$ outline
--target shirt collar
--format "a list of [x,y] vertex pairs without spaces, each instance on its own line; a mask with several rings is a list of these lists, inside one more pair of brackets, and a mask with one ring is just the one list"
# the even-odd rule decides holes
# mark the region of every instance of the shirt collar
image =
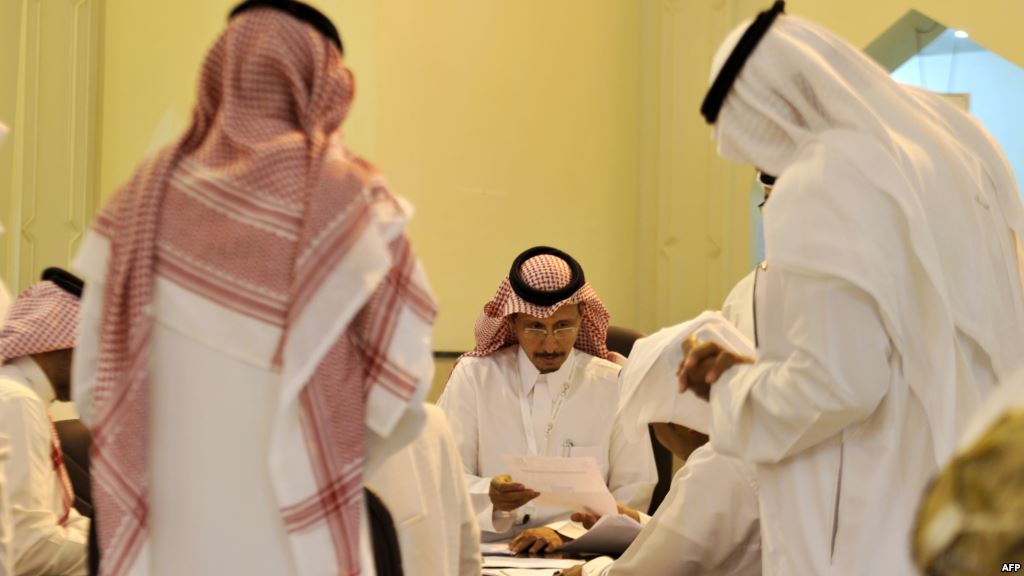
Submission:
[[[539,371],[530,360],[521,346],[517,346],[517,351],[519,370],[521,381],[522,390],[524,394],[529,394],[540,375]],[[568,378],[576,359],[576,349],[571,348],[568,357],[557,371],[545,374],[547,378],[547,382],[551,390],[560,390]]]
[[45,373],[30,356],[23,356],[14,359],[2,366],[0,370],[9,373],[17,380],[22,380],[24,384],[39,396],[42,401],[48,405],[55,399],[55,393],[52,385]]

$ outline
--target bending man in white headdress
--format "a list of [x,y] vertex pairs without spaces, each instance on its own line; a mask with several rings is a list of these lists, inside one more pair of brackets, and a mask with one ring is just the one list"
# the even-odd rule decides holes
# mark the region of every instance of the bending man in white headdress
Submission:
[[912,574],[907,538],[919,493],[938,466],[951,455],[959,432],[981,397],[1024,360],[1024,312],[1017,245],[1023,231],[1019,196],[999,169],[960,143],[949,129],[867,57],[825,29],[801,19],[781,15],[783,3],[730,34],[713,62],[714,81],[702,108],[724,158],[754,165],[777,177],[771,200],[764,208],[766,261],[755,291],[758,356],[756,363],[709,344],[694,349],[685,362],[680,385],[710,397],[713,412],[711,436],[714,447],[758,464],[766,573],[773,574]]
[[[600,557],[563,573],[567,576],[639,576],[668,574],[684,576],[760,576],[762,562],[756,477],[753,465],[719,452],[706,442],[711,408],[693,393],[678,394],[673,383],[683,352],[681,344],[688,338],[716,341],[741,354],[754,354],[753,344],[720,314],[707,312],[692,320],[660,331],[635,343],[628,363],[621,373],[622,395],[619,417],[623,423],[627,439],[647,435],[647,423],[654,423],[660,441],[685,463],[673,479],[671,490],[656,512],[622,556],[616,560]],[[733,294],[739,298],[746,294],[746,306],[730,298],[732,306],[749,316],[750,293],[739,288]]]
[[529,503],[539,494],[509,478],[503,455],[594,456],[617,502],[646,511],[657,478],[649,436],[628,443],[614,423],[619,391],[617,378],[620,366],[610,361],[606,341],[609,314],[587,281],[579,264],[566,253],[547,247],[535,247],[518,256],[493,299],[485,305],[476,325],[476,348],[459,360],[438,403],[448,416],[460,450],[471,495],[484,538],[494,540],[515,536],[512,549],[544,550],[559,547],[564,540],[545,524],[569,518],[571,511],[539,508]]

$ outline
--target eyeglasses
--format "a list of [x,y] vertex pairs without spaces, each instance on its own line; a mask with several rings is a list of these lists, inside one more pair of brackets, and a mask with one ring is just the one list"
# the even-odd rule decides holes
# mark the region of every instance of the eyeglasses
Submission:
[[557,328],[549,332],[546,328],[523,328],[523,340],[543,341],[550,333],[556,341],[562,342],[566,342],[572,339],[578,329],[579,328],[575,326]]

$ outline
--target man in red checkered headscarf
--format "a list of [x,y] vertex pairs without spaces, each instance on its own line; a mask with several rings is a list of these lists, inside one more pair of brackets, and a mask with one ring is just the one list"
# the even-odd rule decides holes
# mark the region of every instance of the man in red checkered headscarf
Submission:
[[30,287],[16,299],[0,332],[0,435],[7,438],[9,452],[0,472],[7,500],[6,510],[12,531],[10,540],[0,540],[0,557],[10,564],[15,574],[85,575],[88,570],[87,546],[89,521],[73,508],[74,497],[56,432],[46,410],[53,400],[69,401],[72,351],[75,347],[82,282],[64,270],[48,269],[44,274],[44,280]]
[[291,0],[248,0],[232,10],[228,25],[204,59],[191,125],[178,141],[145,161],[97,217],[74,262],[90,284],[83,298],[83,339],[75,359],[75,395],[80,414],[93,431],[93,487],[103,574],[219,576],[223,574],[362,575],[371,556],[363,497],[363,476],[415,437],[425,418],[421,403],[433,375],[431,333],[436,304],[405,232],[412,206],[392,192],[376,168],[346,147],[340,130],[353,102],[355,85],[335,26],[313,7]]
[[618,364],[611,362],[605,341],[610,315],[586,279],[581,265],[568,254],[550,247],[534,247],[518,255],[494,298],[485,305],[475,327],[476,347],[459,360],[438,403],[447,414],[460,449],[467,483],[485,540],[513,537],[512,549],[537,551],[559,547],[564,539],[547,524],[568,518],[573,511],[538,507],[530,503],[539,494],[509,477],[503,455],[561,456],[594,456],[616,501],[645,511],[657,479],[649,437],[633,443],[627,440],[614,419],[618,401]]

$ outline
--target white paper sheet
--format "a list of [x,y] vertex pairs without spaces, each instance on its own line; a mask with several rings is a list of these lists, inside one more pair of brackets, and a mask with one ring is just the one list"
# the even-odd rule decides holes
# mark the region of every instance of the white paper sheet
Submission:
[[483,576],[558,576],[562,571],[555,568],[488,568],[483,571]]
[[536,505],[564,509],[572,511],[588,511],[601,516],[614,516],[618,512],[614,498],[608,489],[596,460],[592,457],[560,457],[505,455],[504,459],[514,482],[520,483],[541,494],[533,501]]
[[559,551],[578,553],[586,552],[612,555],[623,553],[629,546],[641,531],[641,525],[632,518],[626,515],[617,515],[613,516],[605,516],[599,519],[590,530],[578,538],[562,546]]
[[481,543],[481,553],[485,556],[514,556],[516,553],[512,551],[509,547],[510,540],[505,540],[499,542]]
[[583,564],[584,560],[536,557],[512,557],[488,556],[483,558],[483,568],[488,569],[492,569],[496,568],[503,569],[513,568],[526,569],[564,569]]

